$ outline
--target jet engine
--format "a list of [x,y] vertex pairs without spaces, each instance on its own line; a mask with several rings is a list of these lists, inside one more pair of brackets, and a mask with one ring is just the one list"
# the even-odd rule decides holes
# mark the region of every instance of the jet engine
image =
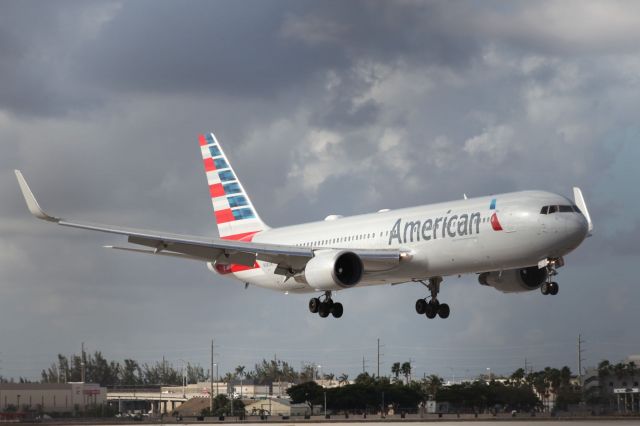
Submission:
[[300,282],[305,282],[316,290],[338,290],[351,287],[357,284],[361,279],[363,274],[364,268],[362,261],[358,255],[350,251],[327,250],[315,251],[315,256],[307,262],[304,272],[300,275],[296,276],[295,279]]
[[493,287],[498,290],[504,293],[510,293],[530,291],[534,290],[540,287],[547,278],[547,272],[545,268],[540,269],[536,266],[526,268],[501,271],[486,272],[479,275],[478,279],[480,284]]

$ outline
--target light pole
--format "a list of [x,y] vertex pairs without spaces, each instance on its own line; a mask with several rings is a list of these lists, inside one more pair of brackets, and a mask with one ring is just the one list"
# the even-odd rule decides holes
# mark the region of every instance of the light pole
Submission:
[[215,366],[216,374],[216,397],[217,397],[219,393],[218,388],[218,384],[219,380],[218,375],[218,364],[216,363],[212,364]]
[[327,417],[327,402],[326,389],[324,392],[324,412],[325,420]]
[[186,398],[186,388],[187,376],[185,366],[186,362],[184,359],[180,359],[178,360],[182,362],[182,382],[183,398]]

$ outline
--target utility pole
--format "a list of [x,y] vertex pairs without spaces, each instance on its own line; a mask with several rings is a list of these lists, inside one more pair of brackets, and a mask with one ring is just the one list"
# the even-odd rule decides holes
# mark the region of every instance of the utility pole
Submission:
[[378,337],[377,342],[377,376],[379,379],[380,375],[380,340]]
[[85,355],[84,342],[81,342],[81,382],[85,383]]
[[363,355],[362,362],[362,372],[364,375],[366,371],[365,364],[365,358]]
[[578,337],[578,375],[579,383],[582,389],[583,384],[582,379],[582,363],[583,359],[582,354],[584,351],[581,344],[585,342],[581,339],[581,334],[579,334]]
[[212,339],[211,342],[211,362],[210,375],[209,373],[210,379],[210,415],[213,415],[214,406],[213,385],[213,380],[214,352],[214,339]]

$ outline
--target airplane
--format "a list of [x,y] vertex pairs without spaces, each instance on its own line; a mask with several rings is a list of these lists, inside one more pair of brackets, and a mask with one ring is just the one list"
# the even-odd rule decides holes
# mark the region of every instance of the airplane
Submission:
[[428,295],[416,301],[414,311],[430,319],[450,317],[450,306],[437,298],[444,277],[476,273],[480,283],[506,293],[528,292],[538,289],[545,295],[556,295],[560,288],[553,278],[564,264],[564,256],[576,249],[592,232],[593,226],[581,189],[573,187],[574,202],[558,194],[541,191],[522,191],[453,201],[351,216],[329,215],[322,221],[272,229],[263,222],[214,134],[209,132],[198,136],[219,238],[184,235],[92,223],[51,216],[41,208],[20,171],[14,171],[29,211],[37,218],[64,226],[126,236],[130,246],[104,246],[113,249],[159,256],[169,256],[205,262],[210,271],[252,285],[287,293],[315,293],[308,303],[309,311],[322,317],[343,317],[343,305],[333,300],[334,293],[346,289],[385,284],[420,283],[428,289]]

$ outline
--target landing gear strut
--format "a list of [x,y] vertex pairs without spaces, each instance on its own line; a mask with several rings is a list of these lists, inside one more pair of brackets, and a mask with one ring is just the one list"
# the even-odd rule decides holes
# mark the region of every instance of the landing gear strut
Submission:
[[[450,309],[448,304],[439,302],[437,298],[440,289],[440,285],[442,281],[442,277],[433,277],[428,280],[428,284],[422,280],[416,280],[427,287],[431,294],[426,298],[417,300],[415,304],[416,312],[420,315],[424,314],[427,318],[432,319],[438,316],[443,319],[448,318],[450,314]],[[429,302],[426,300],[430,298]]]
[[559,286],[557,282],[553,281],[553,277],[558,275],[557,268],[563,266],[564,263],[561,257],[560,259],[549,259],[546,266],[547,272],[547,278],[545,282],[541,285],[540,290],[543,295],[557,295],[559,291]]
[[309,304],[309,309],[311,313],[318,313],[320,317],[325,318],[329,316],[329,314],[336,318],[340,318],[343,314],[343,305],[337,302],[333,302],[331,295],[331,291],[327,291],[321,298],[315,298],[310,299]]

